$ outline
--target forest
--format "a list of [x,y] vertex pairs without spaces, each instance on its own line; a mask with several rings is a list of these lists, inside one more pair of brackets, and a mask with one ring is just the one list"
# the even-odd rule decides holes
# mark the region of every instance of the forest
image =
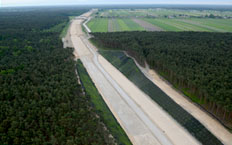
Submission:
[[182,91],[187,96],[207,111],[216,117],[228,127],[231,128],[232,112],[232,37],[232,33],[219,33],[197,32],[121,32],[115,32],[113,33],[91,33],[93,37],[91,41],[99,47],[105,50],[121,50],[125,51],[132,56],[143,66],[147,63],[150,67],[155,70],[163,77],[173,84],[173,86]]
[[92,106],[89,96],[85,95],[82,88],[78,83],[78,79],[76,75],[76,63],[73,59],[73,49],[69,48],[63,50],[63,44],[59,37],[64,26],[58,28],[54,31],[46,31],[62,23],[68,23],[70,15],[79,15],[87,11],[88,9],[71,7],[67,8],[58,8],[30,8],[20,11],[12,11],[0,12],[0,144],[8,145],[26,144],[45,145],[52,144],[56,145],[61,144],[69,145],[78,144],[107,144],[106,137],[102,124],[96,115],[96,111]]

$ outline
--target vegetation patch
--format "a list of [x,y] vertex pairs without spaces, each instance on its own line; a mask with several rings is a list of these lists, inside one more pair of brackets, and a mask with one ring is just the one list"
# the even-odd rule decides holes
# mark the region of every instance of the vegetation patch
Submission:
[[[97,90],[94,84],[89,76],[80,60],[78,60],[77,65],[78,74],[79,74],[81,82],[82,83],[87,96],[89,96],[93,106],[97,113],[100,117],[101,120],[106,126],[110,131],[110,132],[116,140],[116,143],[120,145],[131,145],[131,143],[126,134],[117,121],[114,117],[110,110],[106,104],[102,97]],[[109,141],[109,144],[113,144],[115,142],[113,141]]]
[[41,144],[45,145],[54,144],[63,144],[67,145],[82,144],[86,145],[95,144],[108,144],[101,121],[96,115],[96,111],[92,106],[90,98],[84,94],[81,87],[78,83],[78,80],[75,72],[76,68],[76,64],[73,58],[73,49],[70,48],[64,49],[61,41],[59,37],[65,23],[69,20],[68,16],[79,15],[89,10],[76,7],[60,8],[39,8],[24,8],[19,11],[1,12],[0,19],[0,57],[1,55],[0,64],[0,145]]
[[92,32],[108,32],[108,19],[104,19],[96,18],[97,19],[92,19],[91,21],[87,23],[87,25]]

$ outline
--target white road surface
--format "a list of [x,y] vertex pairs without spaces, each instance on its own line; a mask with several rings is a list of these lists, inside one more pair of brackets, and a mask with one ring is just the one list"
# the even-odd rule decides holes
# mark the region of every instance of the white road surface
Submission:
[[84,20],[88,19],[92,12],[88,12],[77,18],[72,22],[70,30],[71,39],[75,49],[74,54],[76,58],[80,58],[87,71],[95,84],[98,90],[101,94],[104,100],[117,120],[125,131],[133,144],[138,145],[195,145],[200,143],[194,138],[183,128],[147,96],[131,82],[119,71],[106,60],[101,56],[100,56],[94,48],[85,37],[83,32],[81,26]]

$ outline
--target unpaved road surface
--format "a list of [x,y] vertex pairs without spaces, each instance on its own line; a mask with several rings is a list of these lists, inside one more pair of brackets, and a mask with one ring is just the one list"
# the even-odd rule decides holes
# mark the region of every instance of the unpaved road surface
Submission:
[[232,145],[232,134],[216,120],[206,113],[199,108],[190,101],[183,96],[184,95],[180,93],[176,90],[168,83],[161,78],[154,70],[150,69],[149,68],[147,64],[145,68],[141,67],[136,61],[136,60],[131,57],[135,62],[138,67],[148,79],[149,79],[164,92],[178,104],[188,112],[200,122],[213,134],[219,139],[221,140],[223,144],[228,145]]
[[[64,48],[69,48],[67,47],[73,48],[73,45],[71,39],[70,33],[68,33],[69,31],[68,29],[67,33],[63,39],[62,37],[63,47]],[[70,30],[70,27],[69,28]]]
[[87,13],[74,20],[71,25],[70,32],[72,42],[75,49],[74,54],[76,58],[80,58],[87,71],[95,84],[97,88],[100,93],[117,120],[125,131],[133,144],[144,145],[196,145],[200,143],[195,139],[186,131],[180,126],[175,121],[147,96],[106,60],[102,56],[98,54],[96,50],[89,42],[86,38],[82,30],[81,26],[85,18],[87,20],[91,13]]
[[150,31],[163,31],[163,29],[154,25],[147,22],[143,20],[139,19],[133,19],[134,23],[135,22],[145,29],[145,30]]

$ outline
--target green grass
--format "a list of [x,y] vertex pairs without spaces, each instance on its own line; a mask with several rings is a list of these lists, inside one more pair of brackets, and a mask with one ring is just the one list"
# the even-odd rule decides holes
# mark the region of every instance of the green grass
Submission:
[[145,29],[130,19],[109,19],[101,18],[97,18],[92,20],[87,24],[89,28],[90,28],[92,32],[108,32],[108,27],[111,27],[108,25],[112,25],[112,32],[123,31],[144,31]]
[[55,32],[60,33],[60,38],[64,37],[66,34],[70,23],[68,22],[63,22],[54,26],[49,29],[43,30],[45,32]]
[[191,19],[191,21],[198,22],[203,25],[205,25],[220,29],[221,29],[227,32],[232,32],[232,19]]
[[114,137],[119,145],[131,145],[131,143],[129,139],[126,134],[117,121],[114,117],[110,110],[104,101],[102,97],[99,93],[95,86],[84,67],[80,60],[78,60],[77,63],[77,68],[80,79],[88,96],[90,97],[92,103],[98,114],[101,118],[104,123],[110,131],[110,132]]
[[69,23],[66,23],[66,24],[62,31],[60,35],[60,39],[61,38],[65,37],[68,31],[70,25],[70,21]]
[[177,19],[170,19],[169,22],[170,22],[181,27],[186,29],[188,31],[209,31],[207,32],[212,31],[208,29],[201,26],[189,23],[183,22],[185,21],[180,21]]
[[112,23],[111,22],[112,26],[112,32],[122,31],[121,30],[121,28],[118,22],[117,23],[117,19],[111,19]]
[[75,18],[76,17],[78,16],[69,16],[69,20],[71,20]]
[[[199,18],[185,18],[187,19],[181,18],[177,19],[159,18],[141,18],[144,20],[152,24],[161,28],[166,31],[177,31],[175,32],[184,31],[195,31],[214,32],[232,32],[232,19],[219,19]],[[134,22],[131,18],[125,19],[127,18],[118,18],[114,19],[100,18],[96,18],[92,20],[87,24],[89,28],[90,28],[92,32],[108,32],[108,25],[112,25],[112,32],[121,31],[145,31],[145,29],[138,24]],[[125,15],[123,10],[116,13],[121,13]],[[108,21],[112,22],[108,24]]]
[[113,65],[120,71],[131,81],[139,88],[149,96],[174,119],[188,131],[197,139],[203,144],[206,145],[221,145],[222,143],[210,132],[196,119],[176,103],[159,88],[148,79],[144,76],[144,75],[138,68],[132,59],[127,57],[123,52],[117,51],[105,51],[100,50],[100,53]]
[[162,19],[142,19],[148,22],[161,28],[166,31],[182,31],[182,29],[174,26],[172,24],[168,24],[162,21],[160,20]]
[[204,18],[198,19],[194,18],[180,19],[175,19],[161,18],[155,19],[147,18],[142,19],[148,22],[161,28],[166,31],[196,31],[215,32],[232,32],[232,20],[228,19],[212,19]]
[[66,37],[65,36],[67,33],[70,23],[71,22],[63,22],[54,26],[49,29],[44,30],[44,32],[55,32],[60,33],[60,38]]
[[124,19],[117,19],[118,24],[120,25],[121,31],[129,31],[130,29],[123,20]]
[[129,29],[129,31],[145,31],[145,29],[138,24],[133,21],[134,20],[128,19],[123,19],[124,23],[126,24]]
[[96,19],[92,19],[89,23],[88,21],[87,25],[92,32],[108,32],[108,19],[102,18],[104,19],[100,18],[94,18]]
[[[50,32],[60,32],[60,38],[66,37],[65,36],[67,33],[68,29],[70,25],[70,22],[64,22],[59,24],[58,24],[49,29],[43,31]],[[69,20],[71,20],[75,18],[77,16],[69,16]]]

